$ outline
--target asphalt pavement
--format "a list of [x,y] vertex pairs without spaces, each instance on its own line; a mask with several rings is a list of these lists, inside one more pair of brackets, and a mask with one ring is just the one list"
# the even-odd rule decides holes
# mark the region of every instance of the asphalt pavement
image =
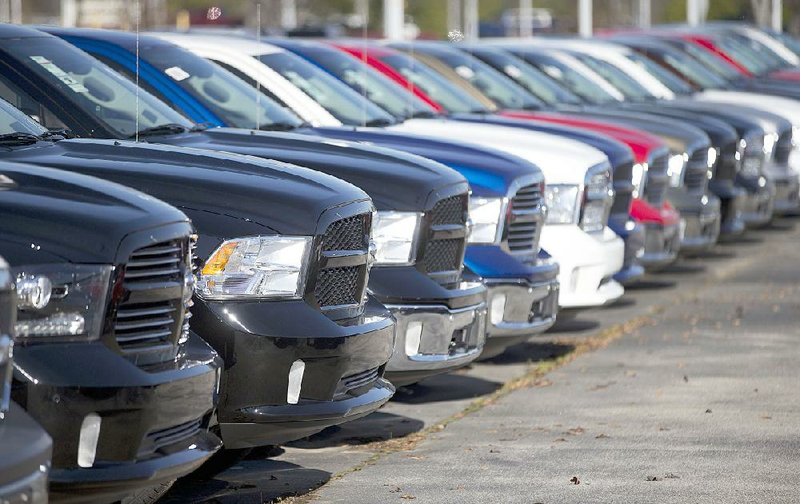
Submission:
[[779,221],[768,230],[748,233],[740,243],[719,245],[703,258],[685,259],[627,292],[617,305],[580,313],[577,318],[561,322],[556,329],[491,361],[399,391],[395,399],[376,414],[278,449],[256,451],[212,479],[191,478],[177,483],[165,502],[259,503],[272,501],[330,503],[422,502],[439,503],[504,502],[534,503],[799,502],[796,474],[800,473],[800,326],[800,230],[793,221]]

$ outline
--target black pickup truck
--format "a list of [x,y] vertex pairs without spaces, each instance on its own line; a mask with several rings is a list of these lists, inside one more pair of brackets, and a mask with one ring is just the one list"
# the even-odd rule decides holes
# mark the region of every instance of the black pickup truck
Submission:
[[[390,399],[395,388],[382,377],[393,348],[395,325],[390,312],[366,291],[372,259],[369,246],[374,208],[366,193],[341,180],[308,169],[249,156],[124,141],[84,139],[47,140],[57,137],[0,99],[0,141],[5,149],[0,158],[87,174],[127,185],[176,206],[191,218],[198,235],[195,249],[197,282],[189,327],[218,351],[224,361],[218,414],[212,424],[229,449],[282,443],[370,413]],[[152,338],[144,338],[137,344],[154,347],[146,355],[156,355],[161,342],[155,333]]]
[[[267,106],[262,118],[264,131],[212,127],[200,131],[167,105],[143,90],[139,91],[140,114],[135,107],[136,89],[132,82],[120,81],[119,75],[101,62],[58,38],[30,29],[23,43],[2,39],[0,49],[10,56],[7,61],[30,94],[27,101],[14,96],[22,110],[37,116],[46,127],[67,127],[81,137],[125,139],[133,134],[138,114],[139,139],[150,143],[232,152],[301,165],[342,179],[363,189],[371,198],[377,210],[374,223],[375,263],[368,287],[370,293],[389,308],[398,321],[397,348],[386,369],[386,377],[398,386],[466,365],[480,355],[485,339],[486,288],[479,282],[464,281],[462,273],[467,236],[467,182],[460,174],[438,163],[398,151],[277,131],[289,127],[290,114],[273,114]],[[211,63],[182,50],[180,64],[211,80],[205,84],[229,96],[247,93],[247,89],[231,88]],[[50,62],[65,71],[88,91],[76,94],[55,75],[26,57],[45,54]],[[107,37],[133,44],[136,35],[100,30],[49,30],[61,35],[70,34],[89,37],[98,43]],[[169,55],[171,44],[143,35],[140,40],[141,53]],[[113,103],[103,102],[109,89],[114,96]],[[2,69],[0,79],[12,73]],[[51,114],[38,112],[44,107]]]
[[[13,281],[7,262],[0,256],[0,502],[8,503],[44,504],[48,501],[47,492],[47,476],[49,471],[52,448],[52,440],[42,428],[23,410],[17,405],[11,402],[10,394],[13,365],[12,338],[16,317],[17,308]],[[0,178],[0,192],[5,182]]]
[[[0,220],[0,252],[10,263],[17,294],[12,399],[42,426],[53,439],[50,499],[65,502],[108,502],[163,486],[196,469],[221,447],[221,441],[207,430],[217,399],[219,363],[216,353],[185,325],[192,292],[190,253],[191,224],[183,213],[165,203],[128,188],[86,176],[48,168],[2,162],[0,168]],[[9,151],[9,137],[0,135],[0,146]]]

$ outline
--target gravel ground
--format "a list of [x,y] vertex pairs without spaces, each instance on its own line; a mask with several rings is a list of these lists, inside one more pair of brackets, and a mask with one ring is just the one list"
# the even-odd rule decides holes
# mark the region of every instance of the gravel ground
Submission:
[[795,477],[800,471],[800,393],[798,306],[800,302],[800,233],[791,221],[781,221],[768,230],[749,233],[741,243],[721,245],[704,258],[685,260],[629,291],[617,305],[583,313],[539,339],[517,347],[497,359],[399,391],[396,399],[376,414],[271,452],[259,449],[212,480],[189,479],[178,483],[165,502],[261,503],[296,495],[289,502],[350,503],[399,502],[463,503],[472,502],[568,503],[715,502],[798,502]]

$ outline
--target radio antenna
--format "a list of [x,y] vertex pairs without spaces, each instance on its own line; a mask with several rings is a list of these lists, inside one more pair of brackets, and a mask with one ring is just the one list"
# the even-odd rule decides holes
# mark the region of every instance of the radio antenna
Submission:
[[140,89],[139,85],[140,63],[140,42],[139,37],[140,33],[140,19],[141,13],[140,0],[136,0],[135,5],[135,28],[136,32],[135,51],[135,62],[136,66],[135,71],[135,80],[136,88],[135,93],[136,97],[135,116],[135,141],[139,143],[140,119]]

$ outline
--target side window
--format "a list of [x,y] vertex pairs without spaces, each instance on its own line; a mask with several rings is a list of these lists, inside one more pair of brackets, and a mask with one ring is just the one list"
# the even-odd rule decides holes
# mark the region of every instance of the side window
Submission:
[[51,129],[69,129],[53,112],[37,101],[30,95],[4,76],[0,76],[0,97],[7,101],[46,128]]

